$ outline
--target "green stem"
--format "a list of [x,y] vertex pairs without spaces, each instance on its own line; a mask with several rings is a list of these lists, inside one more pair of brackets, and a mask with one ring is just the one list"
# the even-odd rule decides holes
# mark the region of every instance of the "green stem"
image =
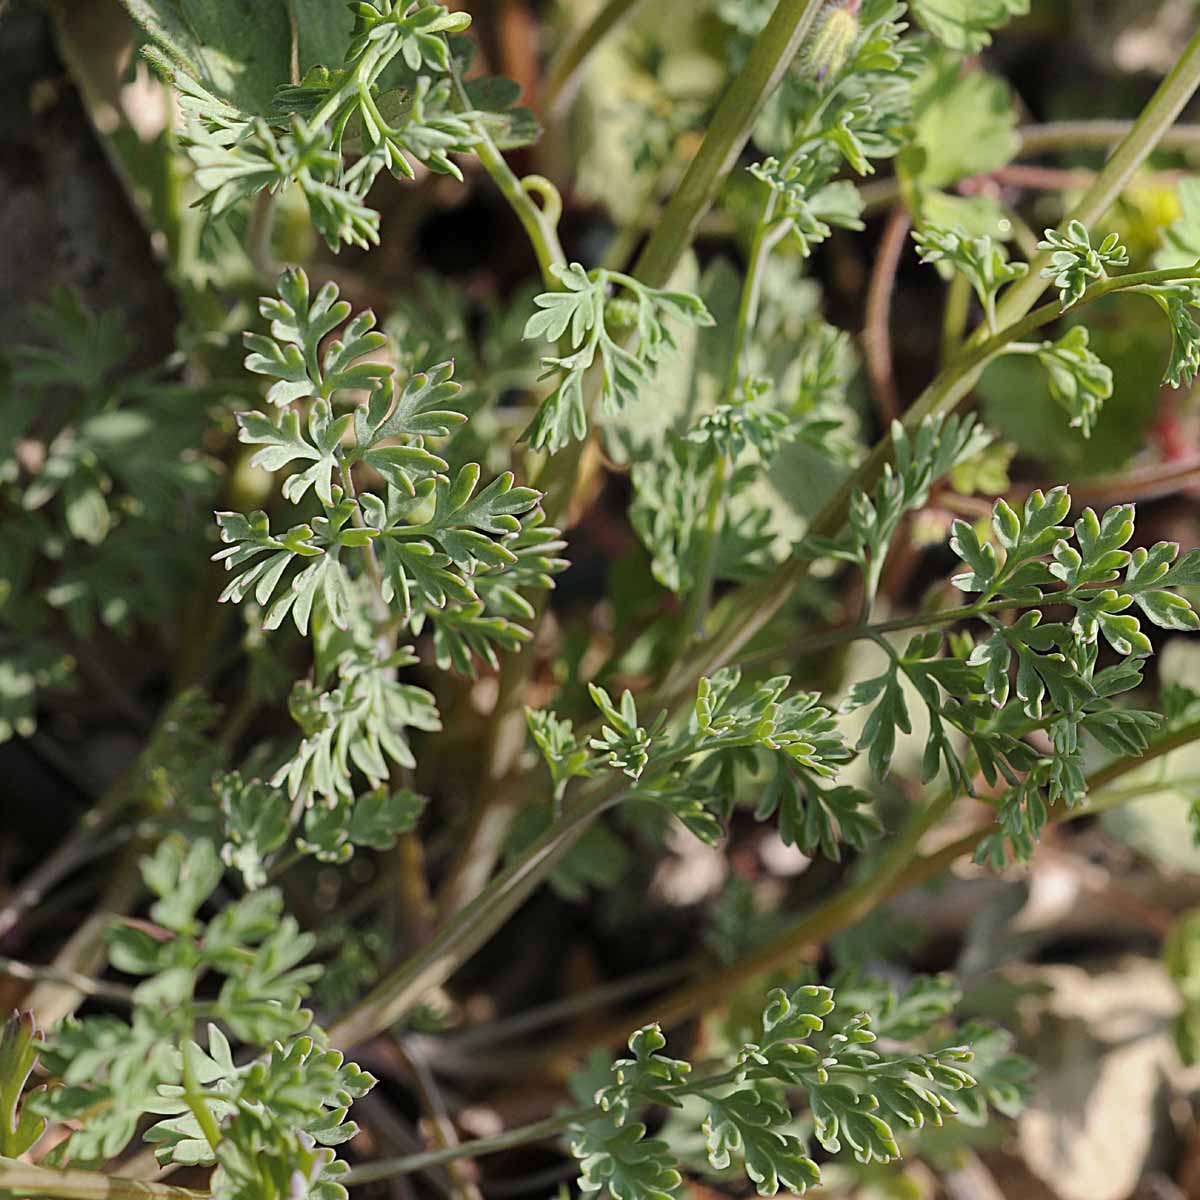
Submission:
[[[344,1181],[351,1186],[411,1173],[462,1158],[477,1158],[552,1136],[573,1124],[594,1119],[602,1115],[603,1111],[597,1103],[565,1111],[554,1116],[530,1123],[491,1137],[475,1139],[464,1143],[418,1154],[380,1161],[352,1170]],[[674,1086],[669,1089],[673,1096],[692,1095],[736,1081],[742,1073],[737,1068]]]
[[408,1174],[462,1159],[473,1159],[553,1136],[574,1122],[594,1117],[599,1111],[596,1105],[572,1110],[518,1127],[492,1137],[478,1139],[417,1154],[377,1161],[352,1170],[344,1180],[347,1185],[352,1186]]
[[426,945],[328,1029],[331,1042],[346,1050],[394,1024],[431,989],[443,983],[502,926],[555,867],[599,814],[619,801],[626,788],[620,783],[600,779],[584,790],[579,801],[561,822],[551,826],[468,904],[448,918]]
[[[566,264],[566,258],[559,241],[556,225],[561,206],[549,181],[540,176],[532,177],[527,186],[516,176],[484,127],[476,122],[477,143],[474,148],[478,158],[520,221],[533,247],[545,287],[556,291],[561,287],[551,268]],[[472,107],[460,77],[455,71],[453,79],[458,104],[464,111]],[[539,206],[530,195],[531,191],[536,191],[543,197],[543,206]]]
[[190,1042],[184,1042],[182,1049],[182,1079],[184,1099],[210,1148],[215,1154],[221,1142],[221,1135],[216,1119],[206,1103],[207,1094],[202,1091],[197,1080],[193,1059],[194,1045]]
[[97,1172],[77,1170],[53,1170],[27,1164],[13,1159],[0,1157],[0,1191],[18,1196],[45,1196],[63,1200],[209,1200],[210,1193],[171,1185],[112,1176]]
[[712,204],[720,186],[737,161],[766,102],[783,77],[823,5],[824,0],[780,0],[766,26],[756,39],[744,66],[725,91],[710,122],[704,139],[661,217],[632,272],[644,283],[659,288],[666,283],[694,236],[699,223]]
[[741,378],[741,370],[750,332],[756,324],[766,263],[772,250],[786,232],[787,226],[774,231],[772,224],[777,193],[771,192],[757,226],[752,244],[738,310],[726,386],[726,399],[732,397]]
[[553,58],[542,91],[542,107],[545,112],[553,114],[560,110],[570,98],[572,86],[586,61],[608,35],[625,19],[629,17],[642,0],[608,0],[594,17],[571,37]]
[[680,627],[680,647],[686,647],[690,641],[701,634],[708,613],[714,584],[720,541],[721,524],[728,496],[731,465],[727,455],[721,453],[710,487],[710,494],[701,534],[696,577],[690,594],[684,619]]

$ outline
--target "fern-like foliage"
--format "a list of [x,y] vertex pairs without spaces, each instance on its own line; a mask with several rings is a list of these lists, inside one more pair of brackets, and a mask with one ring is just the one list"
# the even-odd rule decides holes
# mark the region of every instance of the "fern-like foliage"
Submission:
[[[982,1026],[966,1027],[955,1042],[946,1041],[947,1022],[958,995],[944,980],[918,979],[902,997],[873,981],[845,981],[846,987],[803,986],[770,992],[759,1024],[701,1079],[688,1062],[664,1057],[665,1038],[656,1024],[640,1029],[629,1038],[630,1056],[611,1066],[611,1081],[596,1091],[594,1116],[571,1127],[571,1151],[580,1161],[580,1189],[622,1200],[658,1200],[678,1194],[683,1181],[681,1166],[666,1140],[649,1137],[640,1113],[652,1107],[680,1109],[684,1098],[697,1097],[703,1106],[702,1131],[708,1166],[722,1178],[744,1173],[759,1195],[800,1194],[820,1184],[821,1172],[805,1139],[798,1135],[789,1097],[800,1096],[812,1120],[815,1138],[827,1156],[847,1153],[860,1163],[890,1162],[900,1157],[900,1139],[928,1125],[941,1125],[965,1112],[967,1120],[977,1120],[990,1102],[1010,1113],[1018,1109],[1027,1089],[1028,1068]],[[983,1046],[990,1087],[971,1074],[975,1042]]]
[[[305,1195],[335,1198],[347,1195],[337,1178],[347,1169],[330,1148],[354,1135],[356,1127],[345,1119],[350,1103],[373,1087],[374,1079],[334,1051],[320,1050],[307,1031],[313,1015],[301,1005],[322,968],[306,962],[316,940],[282,912],[282,895],[275,889],[256,890],[225,906],[208,921],[200,915],[224,874],[222,862],[212,842],[167,838],[142,863],[143,882],[155,899],[150,912],[157,936],[136,923],[118,923],[110,933],[109,954],[115,967],[139,978],[129,1020],[107,1015],[67,1019],[46,1044],[41,1057],[62,1085],[34,1093],[26,1103],[43,1116],[72,1123],[75,1131],[49,1155],[53,1163],[99,1164],[122,1152],[147,1114],[155,1118],[147,1134],[160,1164],[218,1164],[213,1189],[250,1200],[294,1195],[301,1179]],[[251,1061],[238,1064],[224,1030],[256,1052]],[[207,972],[222,979],[213,999],[202,999],[198,984]],[[205,1049],[193,1040],[197,1020],[209,1021]]]

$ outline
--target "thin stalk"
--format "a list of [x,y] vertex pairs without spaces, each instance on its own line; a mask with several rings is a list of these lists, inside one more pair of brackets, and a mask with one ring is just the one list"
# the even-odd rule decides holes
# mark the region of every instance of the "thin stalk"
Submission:
[[600,813],[617,803],[625,792],[622,785],[598,782],[583,792],[577,805],[562,821],[546,830],[526,851],[496,876],[475,898],[443,923],[429,942],[328,1029],[331,1042],[346,1050],[394,1024],[429,990],[443,983],[501,927],[548,875]]
[[[1109,502],[1156,499],[1178,494],[1200,483],[1200,455],[1194,454],[1182,459],[1172,460],[1109,475],[1093,476],[1072,485],[1072,494],[1077,501],[1095,504]],[[1034,484],[1016,484],[1007,494],[1010,503],[1022,501],[1034,488]]]
[[411,1072],[431,1133],[431,1137],[439,1151],[453,1153],[447,1171],[451,1184],[451,1193],[455,1200],[482,1200],[480,1190],[464,1170],[462,1164],[463,1155],[455,1152],[462,1148],[457,1133],[432,1073],[421,1054],[399,1040],[396,1048]]
[[[0,940],[9,934],[25,914],[40,903],[48,893],[64,879],[95,856],[94,849],[102,832],[116,820],[131,799],[127,785],[130,775],[126,774],[100,801],[81,816],[73,832],[50,853],[12,892],[0,907]],[[104,850],[109,849],[109,839],[104,839]]]
[[901,409],[895,381],[890,332],[890,313],[897,272],[911,226],[911,218],[906,209],[900,205],[892,212],[877,250],[867,294],[865,320],[862,339],[872,390],[881,419],[885,426],[900,416]]
[[939,368],[944,369],[960,351],[970,313],[972,291],[967,277],[955,274],[946,289],[939,357]]
[[26,963],[6,956],[0,956],[0,975],[32,983],[44,981],[67,985],[88,996],[128,1005],[133,1004],[133,990],[123,985],[97,981],[86,975],[68,970],[57,970],[53,967]]
[[642,283],[655,287],[663,287],[692,240],[700,221],[712,204],[722,182],[735,165],[766,102],[783,77],[821,9],[825,0],[780,0],[768,22],[755,41],[743,67],[725,91],[710,122],[703,141],[632,271]]
[[[477,1158],[548,1137],[560,1132],[571,1124],[595,1118],[604,1112],[597,1103],[564,1111],[554,1116],[526,1124],[492,1137],[475,1139],[453,1147],[389,1160],[383,1160],[352,1170],[344,1181],[351,1186],[410,1173],[449,1162],[456,1158]],[[672,1087],[670,1091],[673,1096],[698,1094],[735,1081],[741,1072],[737,1069],[727,1071]]]
[[475,1139],[464,1143],[397,1158],[380,1160],[354,1169],[343,1179],[346,1185],[353,1186],[412,1173],[463,1159],[472,1159],[499,1152],[556,1135],[572,1123],[596,1115],[596,1106],[588,1106],[520,1126],[492,1137]]
[[[533,247],[545,287],[557,291],[560,285],[551,268],[567,263],[557,233],[557,221],[562,206],[552,185],[540,176],[523,181],[516,176],[484,127],[477,123],[475,153],[521,223]],[[472,107],[460,77],[455,71],[453,80],[459,105],[465,110]],[[530,195],[533,190],[543,197],[543,205],[539,206]]]
[[[1062,602],[1059,593],[1048,593],[1036,601],[1018,602],[1008,599],[977,603],[894,618],[886,621],[857,625],[806,635],[787,643],[786,653],[791,656],[817,651],[847,642],[861,640],[876,640],[882,635],[918,628],[927,628],[970,620],[989,614],[1023,609]],[[1063,589],[1061,596],[1065,598],[1068,589]]]
[[772,191],[757,225],[751,247],[737,315],[726,388],[727,399],[733,394],[741,377],[741,370],[750,331],[756,323],[760,302],[765,266],[771,251],[787,231],[786,225],[776,229],[771,226],[777,194]]
[[621,22],[629,17],[642,0],[608,0],[593,18],[570,38],[552,59],[542,91],[542,108],[547,114],[556,115],[569,101],[583,67],[587,60],[600,44]]
[[44,1196],[62,1200],[209,1200],[210,1193],[171,1185],[112,1176],[97,1172],[77,1170],[53,1170],[27,1164],[13,1159],[0,1157],[0,1190],[19,1196]]
[[[209,1094],[202,1091],[197,1080],[194,1063],[194,1054],[198,1052],[194,1044],[188,1042],[183,1045],[181,1054],[182,1066],[183,1097],[211,1150],[216,1154],[221,1141],[221,1133],[217,1121],[206,1102]],[[224,1099],[219,1096],[213,1096],[214,1099]]]
[[644,971],[582,992],[569,995],[559,1000],[503,1018],[439,1039],[439,1048],[458,1054],[518,1038],[578,1015],[676,982],[692,968],[689,962],[676,962]]

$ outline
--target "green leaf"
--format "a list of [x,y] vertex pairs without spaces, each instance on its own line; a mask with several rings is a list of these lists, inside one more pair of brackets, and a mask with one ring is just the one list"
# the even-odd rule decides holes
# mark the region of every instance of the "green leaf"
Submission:
[[138,24],[180,64],[217,96],[248,113],[266,114],[270,112],[276,86],[290,79],[289,49],[291,41],[287,10],[282,4],[266,3],[244,7],[197,0],[121,0],[125,8]]
[[452,669],[463,675],[474,676],[476,672],[475,659],[481,659],[494,670],[500,669],[496,648],[512,654],[531,639],[532,635],[527,629],[503,617],[484,614],[482,603],[477,602],[459,608],[431,612],[429,616],[434,628],[434,652],[438,666],[443,670]]
[[615,1200],[672,1200],[683,1181],[665,1141],[646,1138],[646,1126],[638,1122],[628,1122],[618,1127],[597,1122],[592,1125],[572,1128],[571,1152],[580,1162],[579,1188],[585,1195],[599,1192]]
[[658,1053],[667,1043],[658,1024],[650,1024],[634,1032],[626,1043],[634,1057],[615,1060],[611,1069],[612,1082],[596,1091],[595,1101],[603,1112],[612,1114],[617,1124],[624,1124],[632,1108],[653,1104],[679,1108],[680,1102],[670,1090],[687,1081],[691,1068],[691,1063],[670,1058]]
[[1066,311],[1082,297],[1090,281],[1097,281],[1107,277],[1107,268],[1129,265],[1129,255],[1116,233],[1109,233],[1097,247],[1093,247],[1086,227],[1079,221],[1071,220],[1064,234],[1052,229],[1044,230],[1044,239],[1038,243],[1038,250],[1051,252],[1050,265],[1042,270],[1041,277],[1054,281],[1054,286],[1059,289],[1061,310]]
[[553,712],[525,707],[525,713],[527,726],[550,771],[556,797],[561,797],[570,779],[591,774],[587,749],[576,741],[571,721],[558,718]]
[[860,751],[867,749],[872,772],[880,779],[887,774],[895,747],[897,729],[906,734],[912,731],[911,721],[895,663],[883,674],[868,680],[856,682],[851,688],[844,706],[844,711],[852,711],[870,704],[874,706],[865,724],[856,748]]
[[414,611],[414,602],[441,610],[451,601],[466,605],[478,602],[473,580],[449,569],[452,565],[449,555],[438,552],[427,541],[410,541],[389,537],[377,539],[376,548],[383,574],[382,595],[388,604],[398,600],[401,614],[406,620]]
[[409,790],[390,791],[385,788],[379,788],[360,797],[355,803],[349,830],[349,839],[352,843],[381,851],[391,849],[400,835],[411,832],[415,827],[426,804],[426,799]]
[[30,1150],[39,1140],[47,1125],[46,1119],[33,1111],[28,1104],[22,1104],[22,1094],[38,1061],[38,1052],[43,1043],[32,1012],[12,1012],[0,1030],[0,1155],[13,1160]]
[[1167,316],[1171,332],[1170,355],[1161,380],[1163,384],[1175,388],[1189,386],[1200,372],[1200,328],[1193,314],[1193,309],[1200,305],[1200,289],[1188,283],[1151,289],[1151,293]]
[[221,850],[221,858],[226,865],[240,872],[247,888],[252,890],[263,887],[267,880],[265,863],[269,856],[282,847],[291,829],[287,803],[279,792],[257,780],[244,781],[236,771],[222,776],[215,786],[224,822],[226,841]]
[[334,420],[327,401],[318,400],[310,408],[308,422],[308,440],[300,432],[299,414],[292,410],[282,413],[278,426],[265,415],[254,411],[238,413],[239,440],[247,444],[264,446],[251,458],[251,465],[274,472],[297,460],[310,461],[314,464],[303,471],[289,475],[282,487],[284,498],[297,505],[311,487],[322,504],[331,508],[333,504],[333,474],[340,469],[343,459],[341,444],[353,420],[349,413]]
[[[933,61],[913,86],[915,110],[912,141],[901,157],[901,169],[923,189],[947,188],[965,178],[992,172],[1012,161],[1020,146],[1011,91],[1004,81],[980,69],[964,70],[956,55]],[[945,0],[958,5],[964,0]]]
[[1190,266],[1200,261],[1200,179],[1185,174],[1179,181],[1177,188],[1180,216],[1162,231],[1163,247],[1156,253],[1153,262],[1155,269],[1167,269]]
[[173,836],[161,841],[153,855],[141,860],[141,873],[146,886],[158,899],[149,912],[155,922],[176,933],[191,933],[196,927],[196,914],[220,881],[223,871],[222,863],[212,843],[205,839],[195,840],[189,848],[181,837]]
[[869,807],[870,799],[866,794],[851,787],[845,786],[824,790],[807,778],[799,779],[782,764],[762,793],[754,815],[758,821],[769,819],[778,812],[779,837],[787,845],[794,845],[810,858],[819,852],[832,861],[840,861],[842,843],[860,851],[882,833],[882,825]]
[[1080,429],[1084,437],[1090,437],[1103,401],[1113,394],[1113,372],[1089,349],[1089,334],[1086,327],[1077,324],[1055,342],[1044,342],[1036,356],[1047,372],[1050,393],[1070,415],[1070,425]]
[[806,259],[810,254],[812,246],[822,243],[832,234],[831,226],[858,231],[864,228],[861,218],[863,202],[858,190],[848,181],[830,182],[837,167],[822,156],[810,154],[801,156],[785,168],[776,158],[772,157],[751,166],[748,172],[772,189],[779,202],[777,225],[786,225]]
[[786,1128],[792,1117],[785,1107],[752,1089],[746,1089],[723,1099],[711,1099],[703,1128],[708,1161],[716,1170],[726,1170],[735,1159],[742,1159],[747,1174],[760,1196],[775,1196],[781,1189],[800,1196],[820,1182],[820,1171],[805,1151],[804,1143]]
[[341,337],[331,341],[322,355],[321,342],[351,316],[351,306],[339,297],[339,288],[329,281],[312,297],[307,276],[301,268],[287,268],[277,280],[277,297],[260,297],[259,308],[263,317],[270,322],[270,337],[248,333],[243,338],[249,352],[244,363],[249,371],[277,378],[266,398],[280,408],[305,397],[318,397],[330,401],[340,390],[385,387],[390,391],[393,369],[385,363],[377,361],[359,362],[364,356],[377,353],[388,343],[385,335],[372,329],[376,320],[370,309],[359,313],[346,325]]
[[286,784],[290,796],[311,805],[319,798],[329,806],[353,799],[352,775],[356,768],[375,789],[387,783],[390,775],[389,761],[405,768],[416,765],[405,730],[438,731],[442,727],[433,695],[423,689],[394,679],[395,670],[416,660],[406,649],[384,658],[374,645],[356,643],[340,655],[337,665],[339,686],[320,692],[305,681],[294,686],[289,707],[305,735],[294,755],[278,769],[271,782],[274,787]]
[[471,463],[461,468],[453,482],[443,479],[436,480],[435,495],[435,511],[427,523],[412,532],[429,534],[459,568],[472,569],[477,562],[490,566],[509,565],[516,559],[497,539],[521,532],[521,522],[518,517],[533,510],[542,498],[540,493],[530,488],[515,486],[512,472],[504,472],[480,491],[475,492],[481,474],[479,464]]
[[[547,375],[558,375],[559,381],[521,437],[537,449],[556,453],[571,440],[585,435],[588,417],[583,400],[583,379],[594,365],[600,370],[600,396],[606,412],[617,413],[636,399],[658,363],[676,348],[666,320],[696,325],[712,325],[713,318],[699,298],[688,293],[649,288],[627,274],[600,269],[589,273],[578,263],[551,267],[563,290],[539,294],[533,300],[538,309],[526,322],[524,338],[567,342],[569,353],[542,359]],[[609,321],[636,336],[629,350],[624,334],[614,337],[608,326]],[[611,286],[620,287],[626,295],[615,301],[608,293]]]
[[604,688],[588,683],[589,695],[604,719],[600,737],[589,740],[590,747],[604,754],[609,765],[621,771],[634,780],[639,779],[648,764],[652,738],[647,729],[639,725],[635,700],[629,689],[623,692],[618,709]]
[[1029,0],[912,0],[911,8],[914,16],[922,25],[949,49],[964,54],[975,54],[991,43],[991,31],[1004,25],[1014,16],[1023,15],[1029,13]]
[[952,228],[925,226],[912,234],[922,262],[941,264],[966,278],[989,313],[1000,288],[1027,275],[1028,263],[1009,262],[1004,248],[986,236],[972,237],[961,226]]

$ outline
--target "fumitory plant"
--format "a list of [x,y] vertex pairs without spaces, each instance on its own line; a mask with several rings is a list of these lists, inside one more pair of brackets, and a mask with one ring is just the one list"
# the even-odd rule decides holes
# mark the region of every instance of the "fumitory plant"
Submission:
[[[912,964],[878,925],[893,898],[964,860],[1009,875],[1036,857],[1048,827],[1093,816],[1129,796],[1112,785],[1200,739],[1200,694],[1155,670],[1162,644],[1200,628],[1195,520],[1166,521],[1154,503],[1155,413],[1185,410],[1200,368],[1200,202],[1175,123],[1200,83],[1200,34],[1194,34],[1134,121],[1017,127],[1017,100],[987,54],[1030,0],[726,0],[670,6],[682,45],[637,1],[498,5],[407,0],[91,0],[123,40],[131,82],[96,100],[98,49],[59,21],[61,49],[178,308],[175,344],[152,347],[121,311],[56,288],[4,348],[0,384],[0,740],[21,743],[81,800],[75,826],[27,853],[0,904],[0,972],[23,989],[0,1037],[0,1192],[16,1195],[330,1199],[413,1174],[418,1188],[470,1200],[501,1153],[542,1142],[556,1169],[526,1191],[565,1183],[618,1200],[666,1200],[700,1179],[761,1194],[854,1194],[923,1160],[936,1172],[1023,1110],[1037,1074],[999,1012],[940,961]],[[918,296],[920,376],[894,370],[894,288]],[[1137,224],[1129,197],[1162,160],[1171,167],[1171,219]],[[480,1117],[474,1090],[497,1076],[529,1085],[520,1106]],[[605,978],[552,947],[574,938],[619,945]],[[1095,168],[1014,167],[1015,158],[1111,147]],[[717,885],[668,903],[697,863],[716,863]],[[1138,339],[1156,354],[1149,382],[1125,361]]]

